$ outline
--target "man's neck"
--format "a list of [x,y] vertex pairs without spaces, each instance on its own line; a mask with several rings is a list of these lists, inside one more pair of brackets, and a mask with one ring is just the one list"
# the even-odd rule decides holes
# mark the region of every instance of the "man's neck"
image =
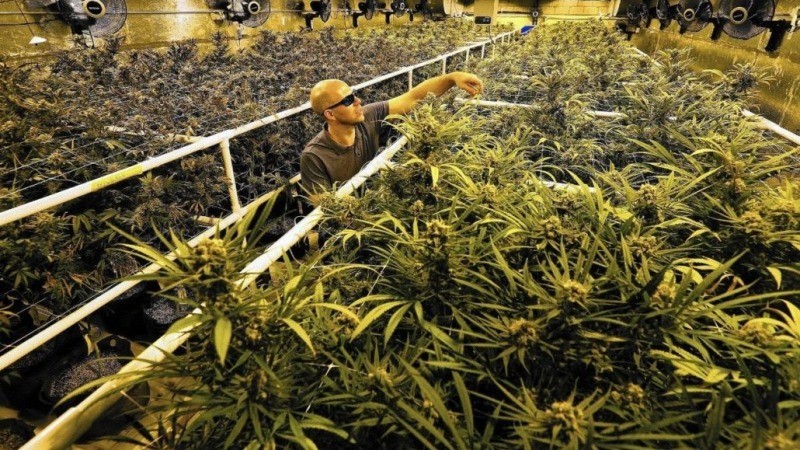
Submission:
[[355,126],[343,124],[336,122],[329,122],[327,128],[327,132],[335,142],[344,147],[349,147],[353,145],[355,141]]

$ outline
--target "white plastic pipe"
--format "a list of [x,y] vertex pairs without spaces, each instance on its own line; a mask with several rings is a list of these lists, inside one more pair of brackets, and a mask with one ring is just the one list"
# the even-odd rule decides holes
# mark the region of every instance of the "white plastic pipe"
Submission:
[[[137,374],[147,370],[155,363],[162,361],[166,355],[173,352],[190,337],[193,327],[188,327],[163,336],[141,353],[137,358],[123,367],[117,375],[131,374],[129,377],[120,377],[104,384],[78,405],[69,409],[23,446],[21,450],[57,449],[66,448],[79,438],[105,410],[112,406],[121,396],[113,391],[123,384],[138,379]],[[240,286],[245,287],[251,284],[289,249],[307,234],[322,219],[323,214],[320,208],[316,208],[282,237],[268,248],[265,253],[245,267],[242,272],[250,275],[240,281]],[[372,175],[387,166],[395,153],[406,144],[407,138],[403,137],[378,155],[335,193],[337,197],[343,197],[350,194]]]
[[[130,375],[126,377],[119,377],[102,385],[78,405],[67,410],[32,439],[22,446],[20,450],[64,449],[68,447],[90,428],[93,423],[120,398],[121,394],[113,392],[120,386],[133,380],[140,378],[137,374],[147,370],[152,366],[151,361],[159,361],[164,359],[165,355],[173,352],[190,336],[190,332],[193,327],[187,327],[176,332],[165,335],[138,355],[137,358],[125,365],[117,375]],[[200,312],[196,309],[193,313]]]
[[528,109],[533,107],[533,105],[527,104],[522,104],[499,101],[477,100],[472,99],[456,98],[455,101],[459,103],[463,103],[478,106],[501,108],[514,107]]
[[756,114],[748,110],[743,110],[742,113],[745,117],[756,117],[760,126],[771,131],[796,144],[800,145],[800,135],[794,133],[786,129],[764,117]]
[[29,216],[115,184],[184,157],[201,150],[217,145],[224,141],[272,123],[276,121],[304,111],[311,107],[308,102],[300,106],[266,117],[231,130],[227,130],[202,139],[196,142],[99,178],[5,211],[0,214],[0,226]]
[[587,114],[594,117],[603,118],[619,118],[624,117],[626,116],[622,113],[617,112],[601,111],[586,111]]
[[[6,353],[0,356],[0,372],[4,369],[31,352],[35,350],[72,326],[76,324],[138,284],[139,280],[127,280],[119,283],[58,321],[49,326]],[[260,197],[236,212],[223,219],[215,226],[204,231],[188,242],[190,246],[196,246],[199,242],[214,236],[217,229],[222,230],[237,222],[250,211],[268,201],[273,197],[281,192],[283,188],[279,188]],[[136,274],[153,274],[162,267],[156,264],[151,264]],[[289,183],[297,183],[301,177],[297,175],[291,179]],[[173,252],[165,256],[172,261],[176,258]]]
[[[522,104],[499,101],[473,100],[471,99],[457,98],[455,102],[470,104],[478,106],[502,108],[511,107],[525,108],[528,109],[533,107],[533,105],[527,104]],[[609,111],[590,111],[592,110],[584,112],[588,115],[599,118],[619,118],[626,117],[624,113]],[[676,117],[670,117],[667,119],[674,121]]]
[[229,193],[231,201],[232,212],[238,212],[241,208],[240,200],[239,200],[237,188],[230,150],[230,140],[226,140],[219,144],[222,154],[224,170],[229,183]]

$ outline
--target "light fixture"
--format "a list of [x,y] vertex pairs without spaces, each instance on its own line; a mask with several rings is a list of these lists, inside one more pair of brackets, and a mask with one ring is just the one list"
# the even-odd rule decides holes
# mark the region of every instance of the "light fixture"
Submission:
[[33,36],[31,40],[29,41],[29,45],[38,45],[47,42],[47,39],[42,37],[37,36]]

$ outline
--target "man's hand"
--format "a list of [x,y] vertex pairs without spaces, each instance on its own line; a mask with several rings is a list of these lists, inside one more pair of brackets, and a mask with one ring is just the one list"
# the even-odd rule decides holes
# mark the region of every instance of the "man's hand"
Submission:
[[450,74],[452,80],[458,88],[462,89],[471,96],[479,94],[483,91],[483,83],[481,79],[474,74],[463,72],[454,72]]

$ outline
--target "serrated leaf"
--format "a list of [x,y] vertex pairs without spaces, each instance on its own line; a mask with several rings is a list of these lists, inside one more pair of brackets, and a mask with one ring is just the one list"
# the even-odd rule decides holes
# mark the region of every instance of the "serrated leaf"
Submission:
[[713,366],[709,371],[704,378],[703,381],[710,384],[715,384],[721,382],[729,376],[729,371],[720,369]]
[[288,281],[284,288],[284,296],[288,298],[289,294],[296,290],[301,281],[302,275],[297,275]]
[[165,334],[168,334],[178,332],[187,332],[194,328],[205,321],[208,316],[204,316],[200,314],[189,314],[189,315],[174,322],[168,329]]
[[461,403],[461,408],[464,415],[464,420],[466,424],[469,436],[471,437],[475,434],[474,425],[474,421],[472,407],[468,390],[460,374],[454,371],[453,374],[454,383]]
[[781,270],[778,269],[773,267],[767,267],[767,269],[776,281],[777,287],[779,289],[781,288],[782,280],[782,274]]
[[220,363],[224,365],[232,335],[232,325],[230,320],[226,317],[222,317],[217,320],[213,333],[214,337],[214,345],[220,360]]
[[386,303],[378,306],[374,308],[366,315],[364,317],[353,332],[350,339],[351,342],[357,338],[360,334],[376,320],[382,316],[386,312],[393,308],[400,306],[408,302],[407,300],[399,300]]
[[282,321],[294,331],[309,348],[313,354],[316,354],[315,350],[312,343],[311,339],[307,332],[300,326],[300,324],[293,320],[288,318],[283,318]]
[[409,303],[401,307],[394,313],[387,323],[386,329],[384,331],[384,344],[388,344],[390,339],[402,319],[414,303]]
[[361,320],[353,311],[348,308],[344,306],[332,303],[326,303],[316,303],[311,306],[325,308],[337,311],[346,316],[350,319],[357,323]]

